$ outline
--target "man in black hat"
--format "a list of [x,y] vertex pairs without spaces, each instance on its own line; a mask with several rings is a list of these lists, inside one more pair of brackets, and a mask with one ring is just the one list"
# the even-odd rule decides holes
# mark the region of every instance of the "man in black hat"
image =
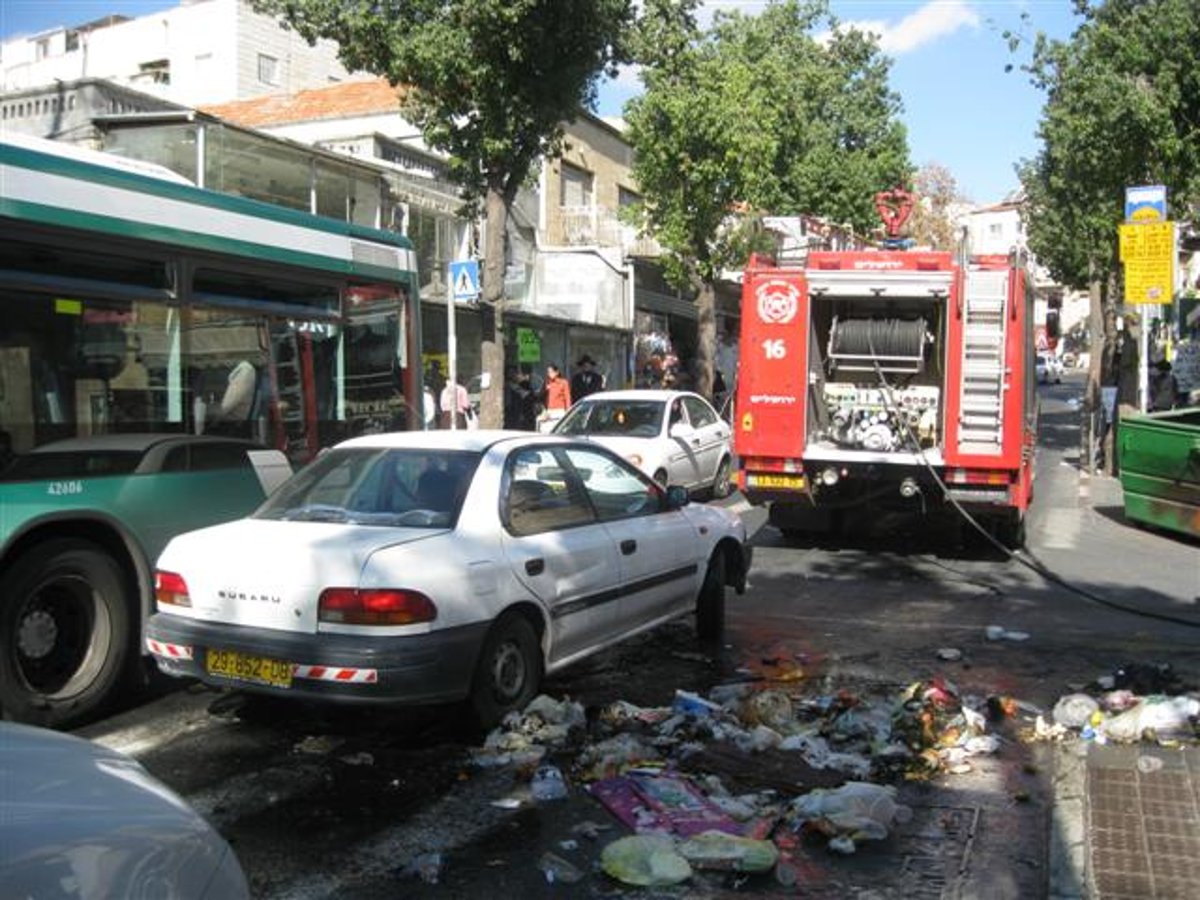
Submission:
[[604,386],[602,376],[594,370],[595,362],[589,355],[584,354],[577,363],[578,370],[572,377],[570,386],[572,401],[577,402],[587,396],[602,390]]

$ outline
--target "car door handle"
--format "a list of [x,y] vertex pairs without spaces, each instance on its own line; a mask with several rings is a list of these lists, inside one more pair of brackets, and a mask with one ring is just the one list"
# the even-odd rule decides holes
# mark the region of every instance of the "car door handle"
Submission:
[[531,576],[536,576],[542,574],[545,569],[545,561],[541,558],[534,558],[526,561],[524,565],[526,573]]
[[699,447],[702,441],[698,438],[694,439],[691,441],[693,447]]
[[636,552],[637,548],[637,541],[632,539],[627,539],[620,542],[620,547],[622,554],[627,556]]

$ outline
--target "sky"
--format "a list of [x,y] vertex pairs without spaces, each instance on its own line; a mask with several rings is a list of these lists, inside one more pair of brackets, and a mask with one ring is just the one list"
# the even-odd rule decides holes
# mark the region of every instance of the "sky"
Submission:
[[[1070,0],[832,0],[833,13],[844,22],[857,24],[879,35],[882,48],[893,60],[891,83],[902,99],[912,159],[917,166],[936,161],[948,168],[969,200],[979,203],[997,202],[1018,186],[1014,165],[1037,154],[1036,128],[1045,97],[1033,88],[1018,66],[1026,57],[1010,55],[1002,34],[1005,29],[1019,30],[1031,38],[1039,30],[1054,38],[1067,39],[1077,25]],[[143,15],[173,6],[172,0],[0,0],[0,39],[66,25],[78,25],[110,14]],[[637,91],[636,73],[601,87],[599,115],[620,116],[622,103]],[[765,5],[757,0],[706,0],[707,13],[719,8],[736,9],[751,14]],[[1018,64],[1011,73],[1004,70],[1007,63]]]

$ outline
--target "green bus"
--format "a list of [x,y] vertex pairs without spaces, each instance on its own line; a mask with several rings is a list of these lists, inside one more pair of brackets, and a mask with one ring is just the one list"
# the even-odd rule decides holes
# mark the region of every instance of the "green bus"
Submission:
[[246,514],[284,477],[332,443],[363,432],[421,427],[420,325],[414,250],[406,237],[197,188],[166,169],[37,139],[3,135],[0,139],[0,582],[0,709],[6,718],[65,728],[99,716],[138,684],[144,673],[141,625],[153,606],[152,562],[175,533]]

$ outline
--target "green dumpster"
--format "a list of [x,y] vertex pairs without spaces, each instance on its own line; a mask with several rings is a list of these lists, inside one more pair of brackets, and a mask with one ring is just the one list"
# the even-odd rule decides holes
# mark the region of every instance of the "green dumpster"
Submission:
[[1118,428],[1118,457],[1126,517],[1132,520],[1200,538],[1200,408],[1192,408],[1135,416],[1120,420]]

